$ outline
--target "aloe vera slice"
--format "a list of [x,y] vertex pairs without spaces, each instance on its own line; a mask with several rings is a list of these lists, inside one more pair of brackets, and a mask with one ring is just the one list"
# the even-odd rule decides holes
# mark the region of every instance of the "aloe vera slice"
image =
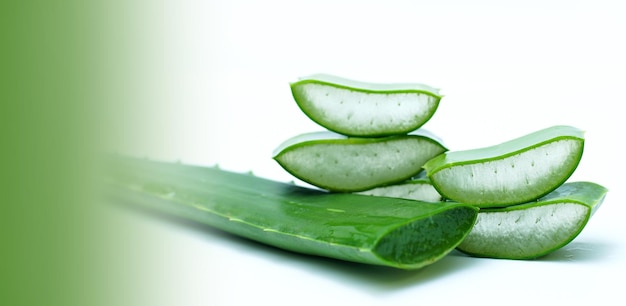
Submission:
[[428,202],[440,202],[445,200],[437,191],[426,176],[424,172],[420,172],[417,176],[409,180],[396,184],[378,187],[360,192],[356,192],[356,194],[397,198]]
[[583,155],[584,139],[582,130],[569,126],[553,126],[495,146],[464,151],[449,151],[427,162],[424,167],[435,188],[446,198],[483,207],[504,206],[523,203],[534,200],[552,191],[568,179],[577,167]]
[[481,210],[476,224],[468,236],[457,248],[461,251],[475,256],[484,257],[516,259],[530,259],[545,255],[564,246],[573,240],[583,229],[592,215],[600,206],[608,190],[600,185],[589,182],[573,182],[564,184],[554,191],[537,201],[503,208],[493,208]]
[[383,136],[408,133],[419,128],[431,118],[436,110],[442,97],[437,89],[421,84],[382,84],[366,83],[323,74],[318,74],[302,78],[298,81],[291,84],[292,94],[299,107],[310,119],[329,130],[345,135],[362,137]]
[[145,206],[212,226],[222,230],[286,250],[362,263],[406,269],[415,269],[433,263],[455,248],[469,232],[476,219],[477,209],[471,205],[452,203],[446,204],[419,203],[414,201],[349,194],[335,194],[264,179],[248,174],[233,173],[215,168],[208,168],[127,158],[114,158],[108,179],[111,196],[118,201]]
[[425,130],[420,130],[411,134],[373,138],[349,138],[342,135],[327,131],[303,134],[286,141],[275,150],[274,159],[287,171],[301,180],[318,187],[332,191],[349,192],[361,191],[388,184],[396,183],[409,179],[421,171],[425,162],[447,150],[434,136]]

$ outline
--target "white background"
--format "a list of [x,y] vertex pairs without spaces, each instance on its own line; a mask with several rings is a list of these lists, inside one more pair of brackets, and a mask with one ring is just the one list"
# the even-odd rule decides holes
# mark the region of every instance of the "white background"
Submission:
[[610,191],[605,202],[575,241],[548,257],[532,261],[476,259],[454,252],[437,263],[412,273],[293,254],[243,240],[208,228],[125,210],[117,211],[120,224],[133,224],[126,238],[134,244],[126,262],[142,280],[142,292],[132,292],[135,305],[242,305],[264,303],[276,305],[408,305],[461,303],[467,305],[601,303],[607,305],[626,305],[621,282],[626,271],[626,240],[623,177],[625,160],[620,151],[624,128],[622,107],[626,101],[626,5],[619,1],[276,1],[199,1],[148,1],[133,8],[126,21],[131,24],[126,45],[133,52],[132,101],[119,116],[119,127],[125,134],[115,141],[113,150],[134,155],[198,165],[215,165],[230,171],[253,171],[256,175],[282,181],[293,179],[270,158],[274,148],[293,135],[322,129],[300,112],[291,96],[288,83],[311,73],[328,73],[367,82],[418,82],[441,88],[444,97],[436,114],[424,127],[439,135],[452,151],[492,145],[555,124],[573,125],[586,131],[586,146],[582,162],[570,180],[590,180],[606,186]]

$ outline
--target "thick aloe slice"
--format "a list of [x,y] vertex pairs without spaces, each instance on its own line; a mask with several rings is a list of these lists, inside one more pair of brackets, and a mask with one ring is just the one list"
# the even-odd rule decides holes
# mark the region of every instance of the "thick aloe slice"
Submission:
[[476,219],[477,209],[471,205],[454,203],[444,204],[421,203],[407,200],[347,194],[336,194],[263,179],[249,174],[232,173],[215,168],[207,168],[135,159],[115,158],[111,166],[109,180],[110,194],[119,201],[142,205],[210,225],[228,232],[277,247],[297,252],[340,259],[348,261],[406,269],[415,269],[433,263],[455,248],[469,232]]
[[356,194],[400,198],[428,202],[439,202],[444,201],[444,199],[433,186],[428,178],[426,177],[424,172],[420,172],[417,176],[409,180],[396,184],[378,187],[360,192],[356,192]]
[[427,162],[424,167],[435,188],[446,198],[483,207],[504,206],[523,203],[534,200],[552,191],[568,179],[577,167],[583,154],[584,140],[582,131],[571,126],[553,126],[495,146],[465,151],[449,151]]
[[425,162],[443,152],[447,149],[427,131],[421,130],[408,135],[389,136],[378,138],[350,138],[328,131],[303,134],[286,141],[275,150],[274,158],[283,168],[296,177],[312,185],[332,191],[350,192],[366,190],[383,185],[404,181],[414,176],[421,171]]
[[365,137],[404,134],[419,128],[431,118],[436,110],[442,97],[437,89],[421,84],[377,84],[360,82],[323,74],[318,74],[303,78],[291,84],[292,94],[299,107],[309,118],[325,128],[345,135]]
[[588,182],[574,182],[564,184],[554,191],[537,201],[503,208],[482,209],[479,214],[477,222],[473,229],[463,242],[459,245],[458,249],[473,256],[515,259],[527,259],[539,257],[547,254],[562,247],[571,241],[581,232],[591,216],[601,204],[607,192],[606,188],[597,184]]

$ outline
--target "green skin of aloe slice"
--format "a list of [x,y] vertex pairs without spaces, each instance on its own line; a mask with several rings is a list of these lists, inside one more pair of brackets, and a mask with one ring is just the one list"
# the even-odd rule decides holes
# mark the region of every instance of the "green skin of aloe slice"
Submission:
[[280,248],[296,252],[367,264],[386,266],[403,269],[416,269],[434,263],[456,247],[470,231],[476,219],[478,209],[470,205],[455,203],[422,203],[408,200],[374,197],[350,194],[335,194],[259,178],[252,175],[229,172],[214,168],[208,168],[130,158],[115,157],[111,161],[107,178],[108,195],[116,202],[140,205],[169,214],[196,221],[237,235]]
[[434,114],[442,97],[437,89],[423,84],[378,84],[361,82],[324,74],[318,74],[302,78],[298,81],[290,84],[293,96],[300,109],[312,120],[327,129],[345,135],[359,137],[377,137],[401,134],[405,134],[417,129],[427,122]]
[[547,194],[555,189],[567,180],[577,167],[582,157],[584,145],[583,131],[569,126],[553,126],[501,144],[485,148],[463,151],[449,151],[428,161],[424,166],[428,176],[436,189],[445,197],[454,201],[485,207],[505,206],[529,202]]
[[410,134],[375,138],[351,138],[328,131],[313,133],[302,134],[286,141],[275,150],[274,159],[287,171],[299,179],[312,185],[328,190],[339,192],[356,192],[404,181],[418,174],[425,162],[447,150],[432,134],[425,130],[419,130]]
[[564,246],[573,240],[583,229],[594,212],[599,208],[605,197],[607,189],[600,185],[589,182],[573,182],[564,184],[546,196],[536,201],[502,208],[481,209],[475,226],[463,242],[458,246],[458,250],[474,256],[509,259],[530,259],[540,257],[550,253]]

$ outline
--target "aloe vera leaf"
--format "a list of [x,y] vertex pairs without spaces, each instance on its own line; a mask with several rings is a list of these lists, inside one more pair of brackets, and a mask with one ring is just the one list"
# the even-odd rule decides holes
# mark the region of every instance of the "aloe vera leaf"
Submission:
[[344,135],[361,137],[384,136],[408,133],[419,128],[431,118],[436,110],[442,97],[437,89],[423,84],[379,84],[360,82],[324,74],[317,74],[302,78],[298,81],[290,84],[293,96],[301,110],[312,120],[327,129]]
[[141,205],[209,225],[240,236],[291,251],[374,265],[381,265],[404,269],[415,269],[433,263],[455,248],[469,232],[476,219],[477,209],[471,205],[454,203],[446,204],[421,203],[402,199],[381,198],[350,194],[335,194],[264,179],[248,174],[233,173],[215,168],[209,168],[128,158],[115,158],[111,165],[108,179],[109,193],[118,201]]
[[286,141],[274,151],[274,159],[287,171],[301,180],[318,187],[332,191],[347,192],[361,191],[384,185],[400,182],[408,179],[420,172],[425,162],[447,150],[432,134],[422,129],[407,135],[400,135],[375,138],[351,138],[328,131],[303,134]]
[[554,190],[569,178],[577,167],[582,157],[584,145],[583,131],[570,126],[553,126],[494,146],[464,151],[449,151],[428,161],[424,167],[435,188],[445,197],[455,201],[472,204],[482,207],[503,206],[518,204],[534,200]]
[[396,184],[378,187],[355,193],[357,194],[373,196],[379,196],[405,199],[428,202],[441,202],[445,200],[438,192],[427,177],[426,177],[424,172],[420,172],[417,176],[409,180],[402,182]]
[[599,208],[605,197],[607,192],[606,188],[595,183],[587,182],[573,182],[564,184],[538,201],[501,208],[482,209],[479,213],[477,223],[465,240],[457,247],[460,251],[476,256],[483,257],[517,259],[531,259],[546,255],[564,246],[573,240],[583,229],[594,212]]

